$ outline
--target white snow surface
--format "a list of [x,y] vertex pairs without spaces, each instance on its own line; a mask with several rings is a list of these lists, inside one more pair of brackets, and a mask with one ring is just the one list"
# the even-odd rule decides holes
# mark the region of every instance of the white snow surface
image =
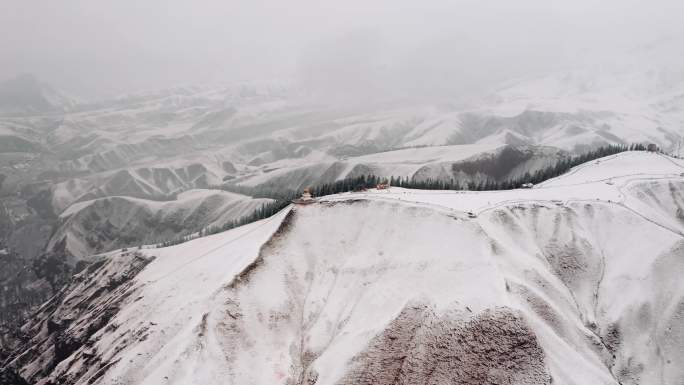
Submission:
[[509,310],[521,315],[544,352],[544,366],[555,384],[681,384],[684,379],[684,198],[683,162],[650,153],[634,152],[603,158],[532,189],[495,192],[453,192],[398,189],[342,194],[319,199],[319,204],[290,207],[272,218],[169,248],[143,250],[157,258],[136,277],[141,289],[112,321],[116,330],[102,334],[95,347],[105,361],[114,363],[97,382],[103,384],[311,384],[350,384],[349,371],[364,365],[363,354],[410,303],[423,303],[437,314],[467,322],[483,312]]
[[[222,233],[205,237],[173,247],[149,250],[148,254],[158,257],[136,279],[144,284],[140,294],[141,300],[134,302],[119,314],[116,322],[148,330],[147,343],[134,344],[124,354],[136,360],[117,367],[108,373],[108,379],[103,383],[150,384],[163,384],[173,378],[172,382],[182,384],[217,384],[224,383],[228,365],[213,329],[206,329],[206,339],[197,345],[191,342],[204,316],[222,307],[225,300],[222,296],[223,289],[235,276],[255,259],[261,246],[274,233],[289,210],[287,209],[273,217]],[[115,349],[118,333],[106,335],[101,344],[109,349]]]
[[368,165],[378,170],[376,175],[385,176],[411,176],[422,167],[437,163],[455,162],[461,160],[483,153],[490,152],[501,146],[497,145],[453,145],[449,146],[438,146],[413,148],[377,153],[348,159],[345,171],[341,173],[341,178],[349,174],[356,165]]
[[373,175],[384,177],[412,177],[417,171],[422,169],[434,173],[437,179],[440,171],[449,170],[452,163],[463,160],[477,155],[491,153],[502,146],[498,144],[478,144],[476,145],[454,145],[410,148],[391,151],[380,152],[367,155],[346,158],[337,162],[333,159],[312,158],[309,166],[301,166],[302,161],[294,162],[279,162],[269,165],[278,169],[265,173],[257,174],[242,181],[240,183],[247,186],[255,186],[267,182],[275,177],[283,176],[298,170],[316,168],[320,174],[335,164],[342,165],[336,174],[336,179],[340,180],[350,176],[356,167],[362,167],[370,170]]
[[[154,235],[158,239],[170,239],[177,235],[170,229],[175,228],[196,229],[222,225],[227,222],[249,215],[262,205],[273,201],[265,198],[256,198],[220,190],[203,189],[187,190],[177,195],[176,199],[167,201],[158,201],[122,196],[100,198],[76,203],[72,205],[60,215],[60,225],[53,234],[48,244],[50,248],[61,242],[65,242],[65,248],[73,255],[83,257],[101,251],[93,248],[87,240],[99,223],[105,222],[121,234],[128,234],[141,243],[154,241]],[[103,250],[111,250],[116,246],[115,239],[101,238]],[[143,234],[138,234],[136,230],[148,230]]]
[[448,209],[461,213],[471,212],[477,214],[516,204],[535,203],[557,204],[572,202],[602,202],[624,204],[629,197],[624,190],[636,183],[661,180],[680,179],[684,178],[684,161],[654,153],[640,152],[625,152],[578,166],[563,175],[540,184],[531,189],[523,189],[500,191],[470,192],[466,191],[422,190],[413,190],[393,187],[387,190],[370,190],[365,192],[346,193],[328,197],[323,197],[321,201],[333,202],[354,199],[393,200],[432,207],[442,210]]

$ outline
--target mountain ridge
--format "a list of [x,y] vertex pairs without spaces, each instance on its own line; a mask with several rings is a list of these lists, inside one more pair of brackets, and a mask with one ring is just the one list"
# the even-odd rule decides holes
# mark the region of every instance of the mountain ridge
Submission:
[[[495,192],[447,192],[395,189],[342,194],[321,199],[318,204],[289,208],[269,219],[168,248],[139,250],[146,259],[156,258],[127,282],[131,289],[112,319],[52,370],[36,358],[6,367],[36,381],[47,368],[51,380],[77,384],[89,382],[142,384],[187,382],[222,383],[344,384],[349,383],[401,384],[427,380],[470,381],[492,384],[505,378],[530,384],[643,383],[676,384],[684,375],[677,363],[683,359],[684,323],[682,288],[678,275],[683,270],[684,222],[673,208],[684,209],[682,162],[652,153],[630,152],[599,159],[532,189]],[[64,339],[77,330],[68,326],[52,338]],[[38,328],[52,316],[47,314],[29,327]],[[124,254],[113,253],[114,260],[126,261]],[[83,366],[94,358],[101,366]],[[74,311],[65,303],[64,315]],[[464,367],[457,359],[474,363]],[[254,362],[265,364],[255,372]]]

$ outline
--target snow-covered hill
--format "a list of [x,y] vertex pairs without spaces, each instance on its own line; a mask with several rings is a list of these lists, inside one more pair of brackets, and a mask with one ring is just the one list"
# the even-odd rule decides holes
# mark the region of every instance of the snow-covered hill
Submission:
[[[255,195],[274,190],[297,189],[360,174],[392,175],[420,179],[499,180],[518,176],[594,146],[611,143],[654,142],[667,151],[677,151],[684,125],[682,113],[683,78],[678,71],[656,68],[648,71],[587,69],[520,79],[503,86],[487,98],[456,104],[450,101],[399,102],[346,106],[304,100],[295,88],[282,84],[250,84],[202,87],[182,87],[130,95],[94,103],[76,103],[32,77],[0,86],[0,153],[0,250],[9,249],[7,264],[26,274],[21,291],[44,287],[47,281],[59,282],[77,268],[74,261],[52,278],[53,269],[41,269],[53,256],[63,262],[68,259],[62,252],[78,256],[155,238],[160,232],[142,230],[171,218],[172,226],[164,226],[164,238],[193,231],[180,222],[190,217],[190,227],[211,225],[212,215],[184,216],[189,212],[224,206],[195,198],[178,206],[172,203],[160,206],[157,201],[173,202],[179,194],[192,189],[204,189],[227,183],[242,185],[234,190]],[[638,198],[629,203],[633,209],[659,215],[658,222],[674,229],[682,216],[674,199],[662,199],[677,188],[654,181],[653,186],[635,185],[623,189]],[[3,309],[17,308],[17,314],[24,314],[52,293],[51,289],[36,295],[34,301],[14,304],[18,292],[0,291]],[[245,211],[228,209],[219,221]],[[555,186],[575,195],[572,186]],[[127,208],[124,214],[112,212],[112,208]],[[402,197],[403,193],[393,189],[392,194]]]
[[551,74],[512,81],[490,96],[484,105],[486,113],[500,117],[501,121],[498,125],[514,127],[520,123],[538,127],[529,133],[514,129],[511,134],[534,139],[537,144],[558,146],[569,149],[575,146],[598,142],[654,142],[669,150],[677,149],[683,136],[684,112],[682,105],[684,94],[684,72],[667,68],[651,68],[647,70],[620,70],[605,68],[587,68]]
[[494,192],[451,192],[396,189],[343,194],[321,199],[318,204],[290,207],[272,218],[165,249],[143,249],[139,255],[114,253],[102,266],[85,270],[65,293],[46,305],[24,329],[31,338],[7,367],[29,380],[84,384],[414,384],[418,383],[537,384],[680,384],[684,379],[684,203],[684,162],[651,153],[631,152],[597,160],[532,189]]
[[77,203],[61,214],[59,227],[50,239],[47,249],[52,250],[59,248],[68,255],[80,258],[126,246],[130,247],[173,239],[181,235],[187,235],[212,226],[220,226],[228,222],[248,216],[261,206],[272,201],[271,199],[257,199],[242,195],[218,190],[190,190],[178,195],[177,199],[166,201],[156,201],[122,196],[106,197]]
[[[553,147],[572,152],[607,144],[654,142],[667,151],[678,150],[683,135],[684,117],[681,102],[684,91],[684,76],[664,68],[645,71],[585,69],[522,79],[507,84],[483,100],[474,100],[465,106],[446,103],[386,103],[355,108],[305,102],[294,88],[282,84],[184,87],[130,95],[102,102],[76,105],[48,114],[40,112],[0,118],[0,174],[4,175],[3,190],[11,194],[30,183],[45,182],[54,185],[53,204],[56,216],[77,200],[116,195],[158,199],[190,188],[205,188],[229,179],[246,185],[281,184],[286,178],[289,187],[334,180],[359,170],[385,174],[399,172],[407,176],[452,178],[437,162],[441,160],[456,161],[480,148],[484,153],[504,145]],[[397,162],[387,158],[394,150],[406,158]],[[188,178],[184,174],[203,167],[199,177]],[[413,168],[422,166],[427,168],[415,174]]]
[[567,152],[551,147],[472,145],[450,145],[413,148],[382,152],[334,161],[320,162],[305,166],[291,166],[291,162],[273,163],[271,168],[235,179],[232,183],[260,188],[300,190],[305,187],[365,175],[373,175],[386,178],[395,177],[407,178],[418,181],[428,180],[457,181],[462,184],[473,181],[478,182],[485,180],[503,181],[517,178],[555,164],[569,157]]
[[57,213],[61,213],[75,203],[102,197],[115,196],[123,196],[146,199],[169,199],[184,191],[195,188],[205,188],[219,185],[225,172],[212,162],[208,164],[210,168],[201,163],[193,163],[176,166],[172,164],[160,164],[156,167],[150,168],[146,167],[126,169],[110,172],[97,173],[86,177],[73,178],[55,185],[52,189],[52,197],[51,204],[55,209]]
[[160,163],[175,162],[180,168],[203,158],[204,162],[230,161],[247,175],[267,169],[282,168],[285,161],[292,167],[406,148],[472,144],[484,146],[521,145],[557,147],[569,151],[577,151],[604,144],[622,144],[636,142],[654,142],[667,151],[677,150],[684,133],[684,110],[680,107],[684,91],[684,75],[665,69],[654,69],[647,71],[585,69],[514,80],[482,100],[474,99],[464,106],[447,103],[403,103],[370,105],[363,108],[313,105],[304,101],[294,89],[279,85],[263,86],[185,87],[129,96],[97,103],[80,105],[72,111],[51,116],[39,115],[0,118],[0,134],[16,142],[16,151],[29,153],[52,152],[51,162],[35,164],[56,175],[67,177],[77,174],[103,172],[135,167],[158,167]]

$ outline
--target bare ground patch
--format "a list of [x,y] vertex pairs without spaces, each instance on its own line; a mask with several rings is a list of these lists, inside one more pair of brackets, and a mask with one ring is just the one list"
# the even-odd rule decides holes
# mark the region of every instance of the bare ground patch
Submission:
[[500,384],[550,384],[552,380],[546,368],[544,353],[531,329],[527,326],[519,313],[507,308],[499,308],[482,312],[465,321],[453,314],[436,315],[429,306],[416,304],[407,306],[395,320],[389,324],[386,330],[371,341],[366,350],[354,357],[350,363],[350,369],[338,385],[406,385],[457,384],[489,385]]

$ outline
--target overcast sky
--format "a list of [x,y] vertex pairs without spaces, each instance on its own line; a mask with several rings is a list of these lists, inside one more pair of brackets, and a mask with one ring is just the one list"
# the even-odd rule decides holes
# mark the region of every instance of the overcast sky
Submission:
[[0,0],[0,80],[22,73],[30,73],[69,92],[88,97],[184,84],[279,79],[292,80],[312,89],[341,89],[351,92],[453,92],[499,81],[508,77],[553,70],[599,60],[664,38],[677,39],[684,36],[684,0],[455,0],[451,1],[363,0],[328,1],[312,0],[114,0]]

